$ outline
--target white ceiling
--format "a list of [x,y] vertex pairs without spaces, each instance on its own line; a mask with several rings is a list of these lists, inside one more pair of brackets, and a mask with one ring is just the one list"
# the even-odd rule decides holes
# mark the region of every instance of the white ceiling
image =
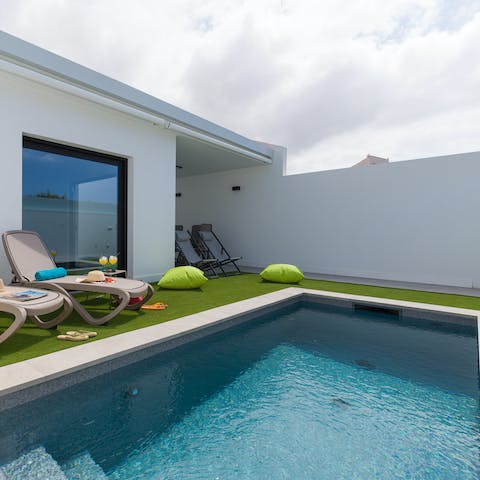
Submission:
[[183,168],[177,168],[177,176],[181,177],[188,176],[206,174],[221,171],[257,166],[261,165],[261,162],[215,145],[210,144],[193,138],[182,136],[177,136],[176,141],[176,149],[177,147],[176,160],[177,165]]

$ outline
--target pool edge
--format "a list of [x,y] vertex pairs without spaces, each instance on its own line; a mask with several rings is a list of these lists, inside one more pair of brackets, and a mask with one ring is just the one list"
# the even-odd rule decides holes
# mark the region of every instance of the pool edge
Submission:
[[[352,308],[356,305],[368,305],[399,310],[400,315],[417,316],[477,326],[477,359],[480,369],[480,357],[478,335],[480,328],[480,311],[474,310],[404,301],[307,289],[296,287],[290,287],[281,290],[197,313],[159,324],[124,333],[78,346],[9,365],[0,368],[0,411],[51,393],[65,386],[61,384],[61,379],[70,378],[68,384],[80,383],[96,375],[82,375],[96,366],[99,370],[97,375],[123,366],[121,359],[128,362],[132,355],[138,353],[136,361],[146,358],[162,350],[157,348],[155,353],[148,354],[153,347],[164,346],[169,349],[245,321],[257,314],[305,299],[312,300],[316,302],[346,306]],[[35,386],[37,392],[31,396],[25,392]],[[56,388],[51,381],[57,380]]]

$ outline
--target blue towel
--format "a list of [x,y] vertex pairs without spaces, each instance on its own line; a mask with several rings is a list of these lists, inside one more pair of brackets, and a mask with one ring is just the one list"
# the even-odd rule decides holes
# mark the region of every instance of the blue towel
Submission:
[[49,280],[64,277],[68,274],[65,268],[61,267],[57,267],[57,268],[50,269],[37,271],[35,274],[35,279],[39,281],[45,280]]

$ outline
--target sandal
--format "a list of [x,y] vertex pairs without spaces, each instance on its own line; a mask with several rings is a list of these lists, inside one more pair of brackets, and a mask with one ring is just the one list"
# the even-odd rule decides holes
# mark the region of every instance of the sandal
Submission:
[[156,302],[156,303],[148,305],[144,305],[140,308],[142,309],[147,310],[165,310],[168,306],[168,305],[161,302]]
[[82,335],[77,333],[78,334],[73,335],[67,334],[63,335],[59,335],[58,334],[57,339],[61,340],[76,341],[76,342],[88,340],[90,338],[86,335]]
[[97,336],[97,332],[93,331],[78,330],[76,331],[67,331],[66,334],[68,335],[75,336],[82,335],[80,336],[85,336],[85,334],[88,338],[92,338]]

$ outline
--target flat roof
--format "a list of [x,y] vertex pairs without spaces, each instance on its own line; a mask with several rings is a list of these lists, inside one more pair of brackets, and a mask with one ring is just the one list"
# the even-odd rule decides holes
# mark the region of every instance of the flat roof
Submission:
[[0,31],[0,58],[25,67],[64,82],[101,95],[145,112],[156,115],[186,127],[193,128],[199,132],[230,143],[267,157],[272,158],[274,152],[265,145],[243,136],[205,119],[109,77],[2,31]]

